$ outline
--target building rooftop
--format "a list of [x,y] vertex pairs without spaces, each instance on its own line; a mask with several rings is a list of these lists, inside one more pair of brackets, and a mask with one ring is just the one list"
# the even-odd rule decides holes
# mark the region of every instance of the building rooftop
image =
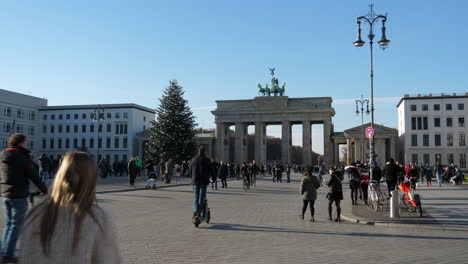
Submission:
[[92,109],[101,108],[106,109],[127,108],[133,108],[151,113],[155,114],[155,110],[150,108],[146,107],[136,104],[129,103],[126,103],[122,104],[104,104],[82,105],[72,105],[52,106],[44,107],[38,110],[40,111],[61,110],[75,110]]
[[454,93],[450,94],[440,93],[420,94],[413,94],[415,95],[406,94],[402,97],[397,105],[397,107],[405,100],[412,100],[431,99],[436,99],[455,98],[468,98],[468,92],[464,92],[466,93]]

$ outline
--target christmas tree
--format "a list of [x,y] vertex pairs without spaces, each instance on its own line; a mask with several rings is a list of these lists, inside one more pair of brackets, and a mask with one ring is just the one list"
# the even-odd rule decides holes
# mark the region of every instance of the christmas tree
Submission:
[[188,105],[188,101],[183,98],[184,92],[182,87],[178,84],[177,80],[171,80],[169,85],[164,92],[160,100],[160,105],[156,110],[157,118],[152,123],[150,139],[150,148],[153,156],[163,162],[173,159],[174,162],[180,163],[181,161],[191,159],[195,153],[197,145],[195,141],[195,127],[196,125],[193,114]]

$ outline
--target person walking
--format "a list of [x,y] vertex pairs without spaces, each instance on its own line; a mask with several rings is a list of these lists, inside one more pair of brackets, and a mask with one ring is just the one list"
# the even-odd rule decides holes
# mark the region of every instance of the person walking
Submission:
[[44,153],[42,153],[39,158],[38,160],[39,162],[39,174],[41,178],[42,181],[46,184],[47,184],[47,180],[49,179],[49,172],[50,162],[46,154]]
[[393,158],[390,158],[390,159],[386,164],[384,168],[384,175],[386,180],[389,197],[391,197],[393,191],[395,190],[399,173],[400,169],[395,163]]
[[218,176],[220,179],[222,184],[222,188],[227,188],[227,184],[228,168],[226,164],[224,164],[221,160],[220,165],[220,166],[218,170]]
[[182,170],[180,165],[179,164],[175,164],[174,167],[174,174],[176,178],[176,184],[181,184],[181,178],[180,180],[181,176]]
[[210,160],[205,156],[205,149],[202,145],[198,150],[198,154],[192,160],[189,167],[189,174],[192,178],[192,184],[194,188],[194,193],[193,212],[192,223],[197,224],[201,222],[199,218],[203,208],[203,204],[206,198],[206,191],[209,184],[211,175],[213,172]]
[[173,175],[174,171],[174,164],[172,159],[169,159],[165,164],[165,183],[168,184],[169,184]]
[[328,212],[329,216],[328,220],[333,222],[332,213],[332,206],[335,202],[337,216],[335,220],[333,221],[337,222],[341,222],[341,210],[340,203],[342,199],[343,201],[343,195],[341,179],[340,175],[337,174],[336,168],[332,167],[329,171],[330,175],[330,179],[327,184],[328,187],[330,187],[330,191],[327,195],[328,201],[329,199],[328,206]]
[[300,193],[302,197],[303,201],[303,205],[301,214],[300,217],[302,221],[304,219],[304,215],[307,209],[308,204],[310,209],[311,215],[311,222],[315,222],[314,213],[314,205],[315,201],[317,198],[317,190],[320,186],[320,185],[316,177],[310,174],[310,170],[306,170],[301,181],[300,188]]
[[287,183],[290,183],[291,170],[291,166],[288,164],[286,167]]
[[435,167],[435,171],[437,180],[439,187],[442,187],[443,181],[444,168],[440,162],[441,161],[437,161],[437,163]]
[[141,172],[143,164],[142,165],[142,161],[137,155],[135,158],[136,172],[136,176],[139,177],[141,176]]
[[67,153],[57,173],[55,183],[49,196],[41,203],[30,211],[26,217],[20,241],[21,245],[20,252],[20,264],[65,263],[75,264],[82,263],[122,263],[118,246],[117,232],[114,218],[107,210],[100,207],[96,201],[97,166],[87,153],[75,151]]
[[129,180],[130,186],[131,187],[136,188],[135,185],[135,180],[137,172],[137,169],[135,161],[135,157],[132,156],[130,159],[130,160],[127,167]]
[[360,188],[362,192],[362,199],[363,199],[365,204],[367,205],[368,203],[368,189],[370,176],[368,175],[370,174],[368,168],[365,167],[364,164],[361,164],[360,167]]
[[426,184],[428,187],[431,186],[432,186],[432,178],[433,174],[431,166],[428,164],[426,164],[425,170]]
[[15,251],[20,227],[23,226],[23,220],[28,208],[28,203],[27,198],[29,195],[29,181],[32,181],[39,189],[43,194],[47,193],[47,186],[40,180],[39,175],[38,166],[31,161],[30,152],[26,147],[26,137],[24,134],[16,133],[9,137],[7,143],[9,147],[0,153],[0,178],[1,182],[0,187],[1,195],[3,198],[4,224],[1,253],[3,263],[15,263],[19,260],[15,255]]
[[349,183],[351,191],[351,195],[352,205],[356,205],[357,204],[358,192],[360,184],[360,175],[355,163],[354,162],[349,166],[345,166],[345,170],[348,174],[350,180]]

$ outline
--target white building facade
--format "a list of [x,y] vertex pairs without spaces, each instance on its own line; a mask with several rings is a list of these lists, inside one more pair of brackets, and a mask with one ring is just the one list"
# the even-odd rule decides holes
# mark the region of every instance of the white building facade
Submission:
[[102,105],[81,105],[51,106],[39,109],[40,129],[40,139],[39,146],[40,150],[55,159],[59,158],[69,151],[76,149],[86,151],[90,153],[96,161],[105,158],[112,163],[115,161],[127,161],[132,155],[145,156],[144,149],[137,145],[137,133],[142,131],[150,127],[150,122],[155,119],[155,110],[135,104],[104,104]]
[[47,100],[45,99],[0,89],[0,148],[3,149],[7,147],[7,140],[10,135],[17,132],[20,133],[24,133],[27,137],[27,143],[33,157],[38,157],[40,150],[40,120],[38,112],[39,109],[47,106]]
[[397,106],[398,110],[398,133],[400,140],[401,157],[404,157],[405,164],[412,162],[434,165],[439,160],[443,164],[454,164],[466,170],[467,164],[468,145],[466,143],[466,137],[468,133],[467,127],[465,123],[468,117],[468,93],[462,94],[453,94],[449,95],[443,94],[416,95],[416,96],[405,95],[400,101]]

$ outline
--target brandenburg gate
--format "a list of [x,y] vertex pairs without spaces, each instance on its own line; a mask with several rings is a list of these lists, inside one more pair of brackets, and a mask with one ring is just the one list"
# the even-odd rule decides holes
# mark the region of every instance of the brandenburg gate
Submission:
[[[215,116],[216,130],[216,160],[226,162],[247,162],[248,126],[255,125],[255,159],[258,164],[267,162],[266,126],[271,125],[282,125],[282,136],[281,155],[283,164],[292,164],[292,125],[302,124],[303,165],[312,165],[312,124],[323,124],[323,133],[324,159],[329,164],[333,164],[333,131],[332,118],[335,114],[332,104],[332,97],[326,97],[290,98],[283,95],[285,85],[279,87],[278,80],[274,76],[274,69],[270,69],[272,76],[272,87],[258,85],[259,91],[262,95],[249,100],[224,100],[216,101],[218,107],[211,113]],[[235,156],[233,161],[230,157],[230,132],[229,127],[235,125]]]

